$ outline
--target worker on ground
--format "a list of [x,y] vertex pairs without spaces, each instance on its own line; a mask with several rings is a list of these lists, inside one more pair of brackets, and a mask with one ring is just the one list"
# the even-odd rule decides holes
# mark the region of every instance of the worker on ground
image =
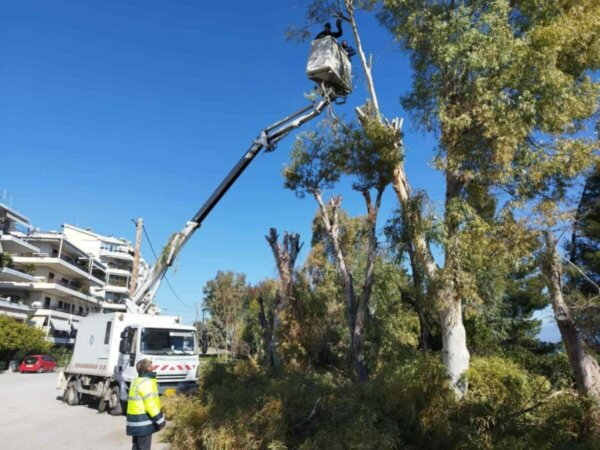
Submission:
[[329,22],[325,23],[324,28],[324,30],[319,33],[315,38],[315,39],[319,39],[327,36],[331,36],[335,38],[339,38],[343,34],[341,26],[342,22],[342,20],[337,18],[336,22],[337,32],[332,32],[331,29],[331,25]]
[[151,450],[152,434],[164,427],[166,422],[161,410],[156,378],[156,373],[152,371],[152,362],[148,359],[142,359],[136,365],[138,376],[132,383],[129,390],[127,409],[127,417],[126,434],[132,437],[133,446],[131,450]]
[[346,40],[342,40],[341,46],[347,55],[350,60],[356,53],[355,49],[349,46]]

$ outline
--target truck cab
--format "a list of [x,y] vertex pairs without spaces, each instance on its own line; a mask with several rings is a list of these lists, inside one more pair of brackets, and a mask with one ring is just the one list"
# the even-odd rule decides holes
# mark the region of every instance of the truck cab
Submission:
[[198,344],[195,327],[182,325],[177,317],[119,312],[114,313],[91,315],[81,320],[71,360],[67,367],[59,375],[59,388],[64,390],[63,400],[70,405],[76,405],[86,398],[97,398],[99,411],[107,410],[112,414],[117,415],[122,413],[127,400],[129,387],[137,376],[136,363],[142,359],[151,359],[156,374],[159,393],[168,395],[175,392],[187,392],[195,390],[199,363]]
[[[115,372],[115,379],[123,383],[128,388],[130,384],[137,375],[135,364],[142,359],[150,359],[153,364],[153,371],[157,373],[157,381],[160,394],[174,392],[186,392],[196,388],[196,371],[198,364],[198,342],[195,329],[184,326],[176,327],[172,325],[168,327],[151,325],[138,325],[126,326],[121,333],[121,338],[119,346],[119,355]],[[121,399],[126,401],[126,396],[122,395]]]

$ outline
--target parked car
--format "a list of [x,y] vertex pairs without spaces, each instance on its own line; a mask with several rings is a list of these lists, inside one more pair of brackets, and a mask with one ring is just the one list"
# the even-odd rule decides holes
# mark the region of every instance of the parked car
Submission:
[[20,365],[19,369],[21,373],[30,372],[35,372],[39,373],[46,372],[53,372],[57,365],[56,361],[52,357],[48,355],[30,355],[25,358]]

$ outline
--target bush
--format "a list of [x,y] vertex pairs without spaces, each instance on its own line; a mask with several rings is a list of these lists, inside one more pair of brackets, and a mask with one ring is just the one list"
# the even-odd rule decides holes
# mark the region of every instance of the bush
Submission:
[[58,367],[65,367],[69,362],[71,358],[73,353],[73,349],[68,347],[60,346],[53,346],[47,353],[54,358],[57,363]]
[[27,324],[6,316],[0,316],[0,361],[7,362],[14,359],[21,359],[29,354],[36,353],[46,353],[51,349],[51,344],[46,340],[43,332],[39,329],[32,327]]
[[290,371],[272,372],[260,368],[251,360],[228,365],[216,363],[208,365],[201,376],[201,392],[197,398],[176,397],[164,400],[165,415],[173,422],[165,435],[175,449],[199,448],[204,449],[385,449],[404,448],[443,449],[599,448],[598,409],[569,390],[556,391],[545,377],[531,374],[512,361],[498,357],[474,358],[469,373],[469,392],[462,401],[458,400],[446,379],[445,371],[439,359],[432,356],[419,356],[412,361],[382,370],[368,383],[357,385],[339,374]]

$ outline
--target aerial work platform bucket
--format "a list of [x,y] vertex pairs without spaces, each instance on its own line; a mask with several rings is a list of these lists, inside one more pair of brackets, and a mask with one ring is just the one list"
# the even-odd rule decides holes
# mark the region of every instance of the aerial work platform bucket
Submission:
[[332,36],[326,36],[326,37],[312,41],[311,49],[307,65],[306,72],[309,78],[319,84],[323,83],[327,86],[332,88],[341,95],[346,95],[352,92],[351,64],[346,53]]

